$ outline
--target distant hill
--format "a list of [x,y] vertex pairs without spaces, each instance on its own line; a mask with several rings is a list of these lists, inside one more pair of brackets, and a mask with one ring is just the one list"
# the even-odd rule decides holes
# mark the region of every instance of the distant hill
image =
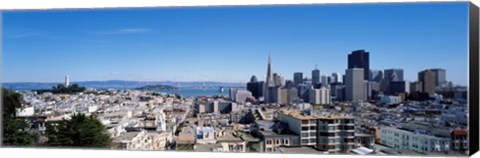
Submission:
[[167,90],[171,90],[178,89],[177,87],[166,85],[149,85],[151,86],[146,86],[135,88],[135,90],[150,91],[154,91]]
[[[110,80],[106,81],[91,81],[71,82],[72,85],[76,83],[80,86],[88,88],[103,89],[118,89],[122,90],[127,89],[134,89],[140,87],[155,85],[165,85],[172,86],[180,88],[195,88],[202,87],[204,83],[199,81],[195,82],[185,82],[163,81],[136,81],[114,80]],[[2,83],[3,88],[18,90],[32,90],[51,89],[52,87],[64,83],[57,82],[53,82],[47,83],[43,82],[12,82],[8,83]],[[224,82],[205,82],[205,87],[245,87],[245,84]]]

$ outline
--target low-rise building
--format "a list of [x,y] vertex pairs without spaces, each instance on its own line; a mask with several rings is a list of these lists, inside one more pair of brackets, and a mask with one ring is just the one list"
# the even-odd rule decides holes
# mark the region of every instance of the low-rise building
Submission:
[[381,127],[381,144],[397,149],[414,151],[420,153],[442,152],[450,150],[450,138],[437,137],[432,135],[428,135],[413,131],[406,130],[406,129],[391,127]]
[[141,130],[143,131],[133,131],[127,132],[123,134],[118,137],[114,138],[113,143],[113,149],[137,150],[152,150],[153,148],[152,144],[150,143],[151,139],[150,138],[145,130]]

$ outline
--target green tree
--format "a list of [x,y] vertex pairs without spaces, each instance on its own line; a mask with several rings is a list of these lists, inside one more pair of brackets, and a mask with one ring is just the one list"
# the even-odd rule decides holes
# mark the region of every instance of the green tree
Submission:
[[3,113],[3,117],[2,122],[3,126],[2,131],[3,129],[2,143],[6,146],[34,146],[38,137],[30,131],[31,125],[25,120],[16,118],[16,114],[17,110],[23,109],[22,102],[22,96],[16,92],[2,88],[2,95],[3,103],[2,107]]
[[63,120],[59,122],[51,122],[46,125],[46,135],[48,139],[47,145],[50,146],[72,147],[95,148],[107,148],[111,146],[112,141],[110,135],[106,131],[105,127],[98,119],[95,115],[87,116],[83,114],[74,114],[71,119],[67,120]]

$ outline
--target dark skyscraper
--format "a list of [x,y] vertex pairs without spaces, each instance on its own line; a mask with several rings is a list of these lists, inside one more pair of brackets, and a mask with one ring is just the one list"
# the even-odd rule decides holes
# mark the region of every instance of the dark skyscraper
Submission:
[[314,70],[312,72],[312,84],[315,85],[320,83],[320,71],[317,67],[317,65]]
[[294,73],[294,84],[297,85],[303,83],[303,73],[299,72],[295,72],[297,73]]
[[264,97],[264,92],[263,92],[265,88],[265,82],[261,81],[262,82],[258,82],[257,78],[254,76],[252,76],[250,80],[251,81],[247,83],[247,90],[250,91],[255,98],[258,99],[262,97]]
[[369,66],[369,52],[367,52],[364,50],[357,50],[348,55],[348,69],[357,68],[363,68],[364,70],[364,80],[369,80],[370,67]]

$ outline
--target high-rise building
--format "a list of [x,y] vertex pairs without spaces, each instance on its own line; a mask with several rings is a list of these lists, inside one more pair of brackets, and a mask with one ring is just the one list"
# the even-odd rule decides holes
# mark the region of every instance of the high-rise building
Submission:
[[267,76],[265,86],[265,91],[264,89],[265,93],[264,92],[265,96],[265,101],[266,103],[270,103],[270,96],[271,96],[269,91],[270,89],[270,87],[274,87],[275,85],[271,63],[271,55],[269,55],[268,64],[267,72]]
[[384,76],[383,80],[382,80],[380,85],[381,91],[382,91],[386,94],[391,94],[391,82],[395,82],[402,81],[404,80],[403,75],[403,70],[401,69],[386,69],[384,72]]
[[365,101],[366,99],[365,88],[364,77],[364,73],[362,68],[353,68],[351,69],[347,69],[346,72],[346,77],[345,84],[346,88],[345,90],[346,94],[345,95],[345,99],[348,101]]
[[380,83],[384,77],[383,72],[384,71],[376,70],[371,70],[370,75],[370,80],[368,81],[372,81],[375,82]]
[[70,83],[69,76],[67,76],[69,75],[65,76],[65,87],[69,87]]
[[291,87],[289,88],[288,89],[288,102],[291,103],[292,103],[298,100],[299,98],[298,91],[296,87]]
[[418,79],[422,84],[422,90],[430,95],[434,94],[435,92],[435,73],[431,70],[425,70],[418,73]]
[[281,104],[282,100],[281,101],[282,97],[282,93],[281,88],[282,87],[276,86],[272,87],[269,87],[269,102],[267,103],[272,103]]
[[342,76],[338,73],[332,73],[331,79],[332,77],[331,83],[341,83],[342,82],[341,79],[342,81]]
[[331,92],[330,88],[326,87],[322,87],[318,89],[311,89],[310,94],[310,103],[316,105],[327,105],[331,103],[331,96],[330,92]]
[[315,85],[320,83],[320,71],[316,66],[315,68],[312,72],[312,84]]
[[297,85],[298,94],[300,99],[303,99],[304,102],[309,102],[310,97],[308,96],[310,95],[309,90],[312,89],[312,85],[302,84],[298,84],[300,85]]
[[330,85],[329,84],[327,76],[323,75],[321,75],[321,81],[322,87]]
[[275,73],[274,72],[274,76],[275,80],[274,78],[275,84],[275,86],[283,86],[281,87],[285,86],[285,81],[284,77]]
[[286,80],[286,82],[285,87],[288,88],[295,87],[295,85],[293,81],[291,80]]
[[280,94],[280,104],[283,104],[284,105],[289,103],[288,96],[288,91],[290,90],[284,87],[283,87],[281,88],[280,89],[281,93]]
[[409,84],[410,86],[409,90],[411,90],[408,92],[412,93],[419,92],[423,92],[422,85],[423,84],[419,81],[417,82],[412,82]]
[[384,72],[384,78],[388,79],[390,81],[404,81],[404,74],[403,69],[386,69]]
[[265,82],[262,81],[258,82],[257,78],[254,76],[252,76],[250,80],[251,81],[247,83],[247,90],[251,92],[253,96],[257,99],[264,97],[263,90],[264,92],[265,86]]
[[348,69],[357,68],[361,68],[365,71],[363,71],[364,75],[364,80],[368,80],[369,78],[370,67],[369,62],[369,52],[367,52],[364,50],[356,50],[349,54],[348,57]]
[[303,83],[303,73],[299,72],[295,72],[297,73],[294,73],[294,78],[293,76],[294,80],[294,84],[297,85]]
[[444,69],[437,68],[435,69],[431,69],[433,72],[435,76],[435,86],[438,87],[443,85],[447,83],[446,78],[446,70]]
[[390,88],[388,93],[386,94],[391,95],[396,95],[400,93],[406,93],[407,91],[407,83],[404,81],[394,81],[390,82]]

